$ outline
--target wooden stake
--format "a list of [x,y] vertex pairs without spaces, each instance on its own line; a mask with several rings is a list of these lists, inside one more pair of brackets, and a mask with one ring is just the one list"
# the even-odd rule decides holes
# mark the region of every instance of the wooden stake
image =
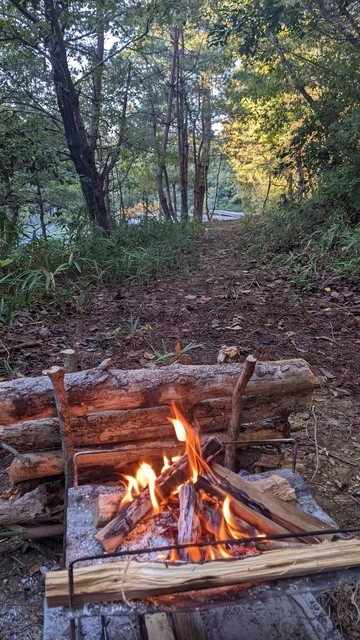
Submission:
[[[228,440],[233,441],[238,439],[239,435],[241,421],[242,407],[242,402],[244,391],[254,372],[257,360],[254,356],[250,355],[245,359],[244,367],[233,392],[232,401],[231,417],[228,432]],[[236,460],[236,444],[230,444],[226,446],[225,455],[225,466],[235,472]]]
[[71,349],[65,349],[60,352],[60,353],[63,357],[64,362],[64,366],[66,373],[73,373],[77,371],[78,370],[77,361],[77,356],[75,350]]
[[43,372],[50,378],[53,388],[59,422],[59,426],[62,444],[62,449],[64,458],[65,476],[65,496],[67,493],[67,489],[73,485],[74,478],[73,467],[74,446],[73,441],[73,437],[70,420],[70,413],[64,381],[65,373],[64,369],[54,366],[50,369]]

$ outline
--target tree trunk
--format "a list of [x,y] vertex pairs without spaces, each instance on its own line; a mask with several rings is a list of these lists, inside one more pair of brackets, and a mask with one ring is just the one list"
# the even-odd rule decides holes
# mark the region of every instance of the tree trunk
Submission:
[[168,193],[168,198],[166,197],[163,185],[163,177],[166,181],[166,167],[165,160],[171,122],[172,109],[174,92],[175,79],[177,56],[179,36],[179,29],[176,25],[173,30],[174,41],[169,83],[169,87],[167,107],[166,117],[162,144],[158,154],[157,185],[160,206],[166,219],[171,220],[173,216],[172,213],[171,197],[168,201],[169,196],[168,181],[166,186]]
[[59,109],[62,119],[71,159],[79,176],[82,191],[90,220],[104,229],[108,229],[108,219],[104,196],[103,181],[96,167],[94,150],[89,143],[81,113],[78,95],[70,74],[62,28],[59,22],[57,12],[53,0],[44,0],[47,20],[52,24],[52,30],[46,39],[53,71],[53,76]]
[[188,117],[185,90],[185,76],[180,64],[184,59],[184,36],[183,27],[181,26],[179,31],[180,47],[178,47],[177,66],[177,118],[178,140],[179,164],[179,177],[180,189],[181,211],[181,221],[187,220],[189,216],[188,205],[188,167],[189,153],[188,130]]
[[202,78],[201,95],[201,108],[202,138],[196,155],[195,162],[194,195],[194,219],[201,223],[202,221],[207,181],[207,177],[210,161],[211,131],[211,113],[210,90],[210,79],[205,73]]

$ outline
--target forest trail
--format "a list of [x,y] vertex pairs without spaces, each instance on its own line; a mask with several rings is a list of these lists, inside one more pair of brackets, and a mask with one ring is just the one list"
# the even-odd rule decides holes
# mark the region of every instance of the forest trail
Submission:
[[[94,366],[107,357],[111,357],[115,367],[123,369],[165,365],[175,360],[185,363],[215,363],[222,344],[237,345],[243,360],[249,352],[262,360],[302,357],[309,363],[323,385],[316,395],[313,410],[291,419],[293,434],[299,441],[298,470],[309,483],[314,497],[341,526],[358,526],[360,511],[360,428],[358,395],[360,378],[359,325],[360,296],[352,284],[328,279],[319,282],[309,294],[303,294],[291,287],[281,272],[265,270],[256,261],[243,258],[239,251],[240,223],[232,222],[212,222],[196,240],[196,255],[193,269],[162,278],[154,277],[145,283],[126,284],[113,290],[99,290],[85,309],[59,311],[52,306],[39,308],[39,313],[30,318],[23,314],[18,319],[21,324],[5,330],[2,341],[9,354],[7,360],[12,369],[28,376],[41,374],[42,370],[60,362],[59,352],[68,346],[76,349],[80,366],[84,369]],[[41,638],[43,577],[40,572],[44,566],[53,567],[60,549],[50,542],[23,553],[22,543],[15,539],[2,545],[4,574],[11,576],[2,593],[6,602],[13,602],[4,619],[8,628],[18,629],[4,638],[29,638],[23,620],[30,618],[33,638]],[[340,589],[332,598],[333,616],[340,614],[345,638],[355,640],[360,637],[355,628],[356,612],[349,599],[353,593],[358,602],[355,587],[348,592]],[[13,349],[22,342],[34,342],[36,346]],[[7,456],[2,456],[2,471],[7,465]],[[320,445],[317,459],[315,440]],[[316,465],[318,470],[312,481]]]

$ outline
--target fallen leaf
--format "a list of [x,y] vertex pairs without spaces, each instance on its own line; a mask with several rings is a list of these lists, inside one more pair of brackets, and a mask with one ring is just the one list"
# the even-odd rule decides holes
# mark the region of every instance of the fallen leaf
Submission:
[[326,287],[325,286],[324,291],[329,292],[331,291],[331,288],[330,287]]
[[222,345],[220,351],[218,355],[217,360],[218,363],[229,362],[238,362],[240,359],[240,355],[237,346],[230,346]]
[[185,298],[185,299],[189,300],[193,300],[197,298],[197,296],[196,295],[188,294],[190,295],[186,295]]
[[41,563],[37,563],[33,565],[28,569],[28,572],[31,577],[32,576],[37,573],[40,572],[42,565]]
[[213,298],[209,297],[202,296],[198,301],[197,299],[197,304],[203,304],[211,300]]
[[237,331],[242,330],[243,327],[240,325],[236,323],[234,323],[234,324],[230,326],[226,326],[225,328],[233,331]]
[[247,294],[251,293],[251,289],[246,289],[242,290],[238,290],[238,293]]
[[152,353],[146,351],[143,353],[143,357],[148,360],[152,360],[156,359],[156,355]]

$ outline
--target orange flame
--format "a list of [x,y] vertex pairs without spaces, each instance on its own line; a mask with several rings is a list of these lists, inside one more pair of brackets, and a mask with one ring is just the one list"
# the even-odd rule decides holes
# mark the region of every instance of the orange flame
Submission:
[[127,482],[126,490],[125,494],[120,503],[119,507],[123,507],[126,504],[133,501],[134,497],[134,495],[138,495],[140,493],[137,480],[133,477],[131,476],[125,475],[123,476]]
[[248,537],[240,530],[230,510],[230,498],[231,497],[227,496],[224,501],[222,510],[223,516],[224,521],[227,523],[227,527],[230,534],[234,539],[240,539]]
[[157,513],[159,512],[159,506],[155,494],[155,485],[156,475],[151,466],[145,462],[140,464],[139,470],[137,471],[136,478],[139,484],[143,487],[148,486],[151,500],[154,511]]
[[201,448],[199,435],[191,425],[180,412],[174,403],[172,403],[172,409],[175,417],[167,419],[173,424],[177,439],[181,442],[185,442],[185,453],[188,459],[189,471],[191,475],[191,480],[195,485],[199,474],[203,473],[206,468],[206,471],[211,471],[201,455]]

